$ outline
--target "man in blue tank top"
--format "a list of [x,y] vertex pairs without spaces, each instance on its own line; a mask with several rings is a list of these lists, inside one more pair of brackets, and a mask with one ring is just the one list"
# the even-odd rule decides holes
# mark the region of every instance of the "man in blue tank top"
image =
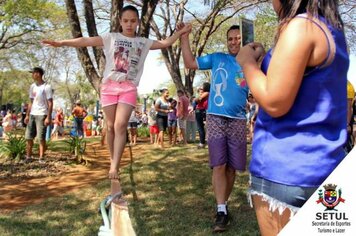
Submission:
[[210,92],[208,103],[207,116],[207,131],[210,161],[210,166],[213,170],[212,182],[217,204],[217,212],[213,231],[218,232],[225,231],[229,220],[227,208],[227,201],[231,192],[234,183],[236,170],[244,171],[246,164],[246,113],[245,109],[248,90],[240,65],[236,62],[235,58],[240,49],[240,31],[239,26],[231,26],[227,33],[227,45],[229,53],[215,53],[200,57],[194,58],[190,48],[188,34],[182,35],[181,40],[181,45],[185,67],[190,69],[211,70],[212,74]]

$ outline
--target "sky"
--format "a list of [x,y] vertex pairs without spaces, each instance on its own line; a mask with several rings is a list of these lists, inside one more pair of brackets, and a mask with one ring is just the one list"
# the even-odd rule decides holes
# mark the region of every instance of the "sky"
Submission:
[[146,59],[145,62],[144,69],[139,86],[138,87],[138,92],[140,95],[149,94],[153,92],[153,89],[160,89],[161,85],[165,83],[166,82],[171,80],[171,77],[168,71],[166,66],[163,61],[159,59],[160,55],[160,50],[151,50],[148,54]]
[[350,64],[348,74],[348,80],[352,83],[355,88],[356,88],[356,55],[351,55],[350,58]]
[[[162,84],[166,83],[166,82],[171,80],[171,77],[167,69],[165,64],[159,59],[160,55],[160,50],[151,50],[148,54],[145,63],[144,71],[138,88],[138,93],[141,95],[152,93],[154,89],[160,89]],[[348,75],[348,79],[356,89],[356,55],[350,55],[350,65]]]

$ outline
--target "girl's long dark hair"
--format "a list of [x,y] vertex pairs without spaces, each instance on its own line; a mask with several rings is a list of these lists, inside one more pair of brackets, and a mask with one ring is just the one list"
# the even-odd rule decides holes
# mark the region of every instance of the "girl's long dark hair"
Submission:
[[323,16],[326,20],[330,24],[335,27],[343,30],[343,23],[340,16],[338,7],[339,7],[339,0],[280,0],[281,7],[278,13],[279,23],[280,21],[278,31],[276,38],[278,39],[281,29],[297,15],[299,14],[306,13],[314,17]]

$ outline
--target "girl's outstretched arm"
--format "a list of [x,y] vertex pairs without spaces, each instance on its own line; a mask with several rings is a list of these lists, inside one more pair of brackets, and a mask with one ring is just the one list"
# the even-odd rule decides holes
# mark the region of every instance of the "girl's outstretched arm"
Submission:
[[55,41],[51,40],[42,40],[41,42],[46,45],[56,47],[61,47],[65,46],[72,47],[80,47],[99,46],[103,46],[103,41],[101,37],[99,36],[95,36],[97,37],[83,37],[71,39]]
[[186,24],[182,23],[177,25],[177,31],[171,36],[163,40],[158,41],[154,41],[150,49],[152,49],[150,50],[166,48],[170,46],[183,34],[187,33],[191,31],[192,27],[190,24]]

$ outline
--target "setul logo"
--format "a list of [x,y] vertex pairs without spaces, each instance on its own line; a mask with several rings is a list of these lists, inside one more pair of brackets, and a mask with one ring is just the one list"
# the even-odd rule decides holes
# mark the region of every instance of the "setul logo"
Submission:
[[342,194],[340,187],[337,192],[337,185],[333,184],[328,184],[323,186],[325,190],[319,189],[319,199],[317,200],[317,204],[321,203],[326,207],[325,211],[332,210],[338,211],[335,209],[334,208],[341,202],[345,203],[345,198],[344,200],[341,196],[341,192]]

